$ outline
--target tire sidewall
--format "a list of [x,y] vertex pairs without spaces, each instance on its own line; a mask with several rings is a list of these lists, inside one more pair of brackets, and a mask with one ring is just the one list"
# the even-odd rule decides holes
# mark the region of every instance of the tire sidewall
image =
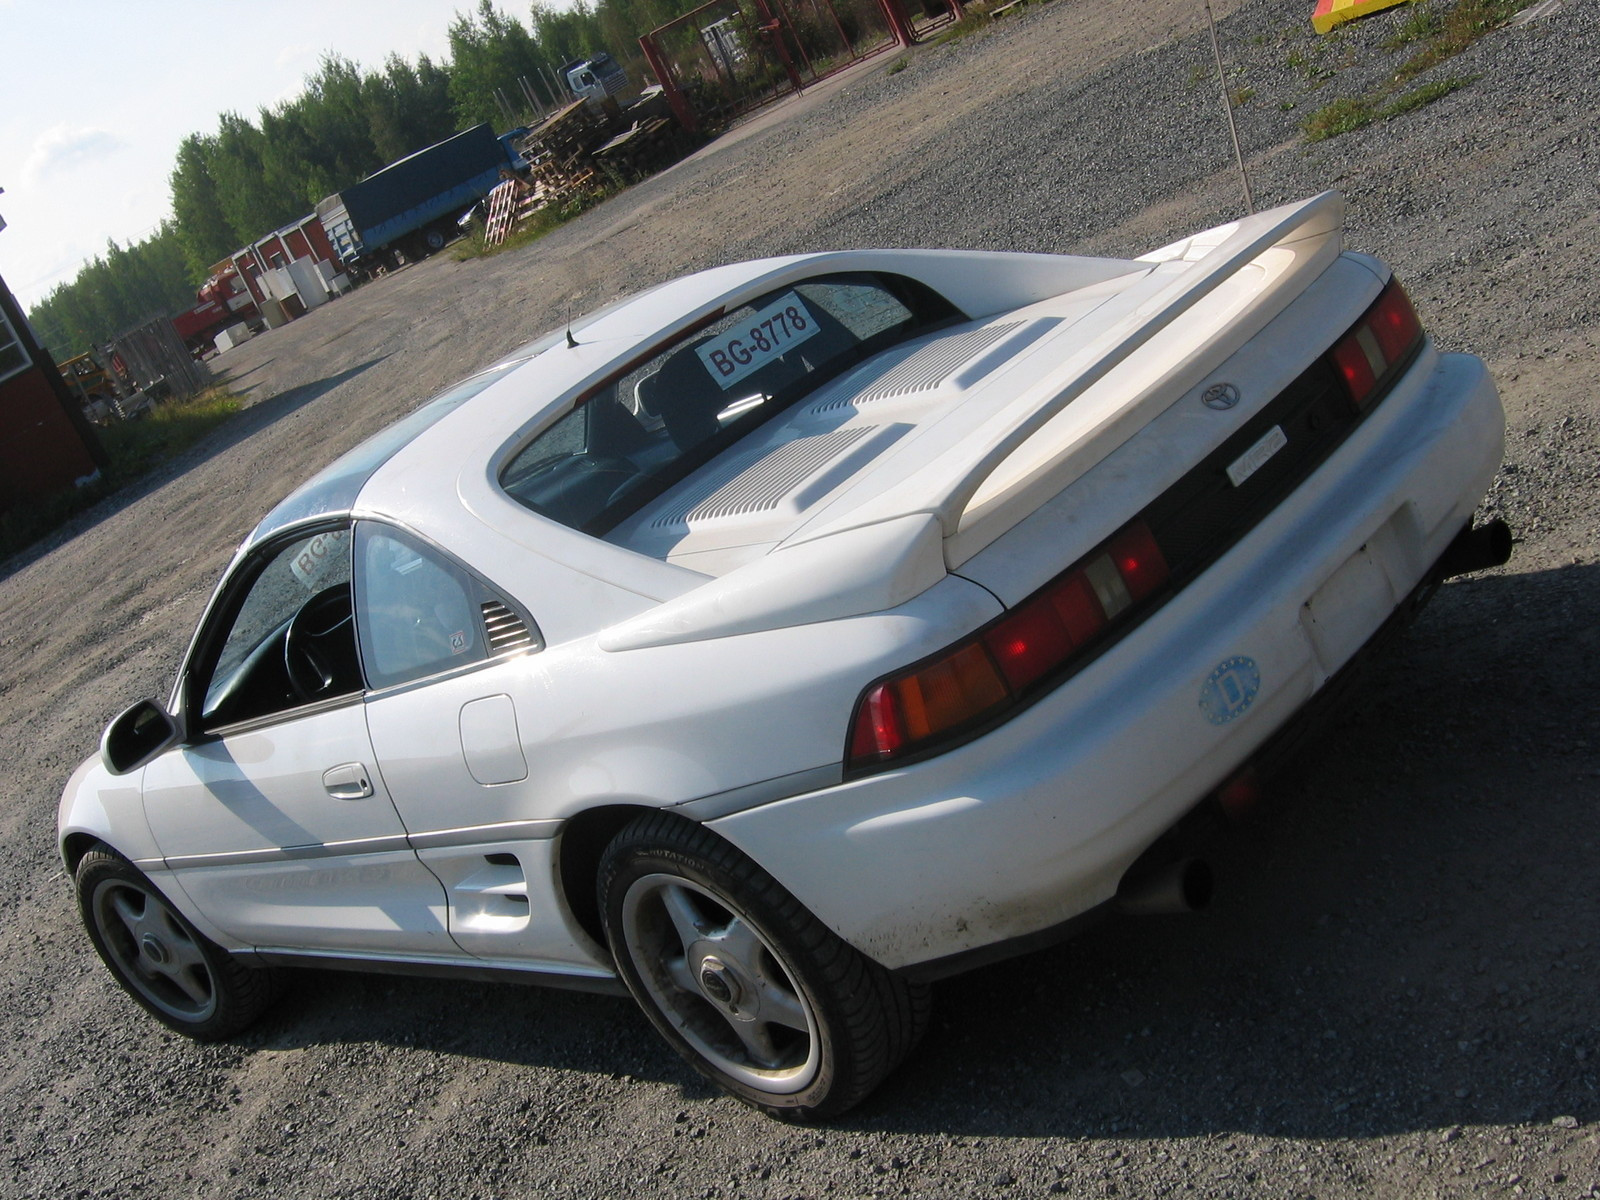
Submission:
[[[103,849],[90,850],[79,862],[74,877],[80,914],[92,945],[112,976],[132,999],[164,1025],[198,1041],[215,1041],[229,1036],[255,1018],[261,1006],[239,988],[239,977],[250,970],[237,963],[227,952],[204,936],[141,871],[125,860]],[[215,1004],[205,1018],[191,1021],[158,1005],[128,975],[119,957],[109,945],[95,906],[98,890],[115,882],[141,891],[162,904],[198,948],[210,976]]]
[[[692,854],[662,846],[619,845],[608,854],[599,878],[602,916],[620,977],[656,1029],[697,1071],[722,1088],[769,1114],[796,1121],[827,1114],[830,1098],[842,1092],[837,1047],[839,1021],[801,954],[796,954],[792,934],[783,933],[783,918],[717,866]],[[623,902],[630,887],[642,878],[660,874],[675,875],[710,892],[723,905],[749,923],[776,956],[809,1007],[817,1029],[818,1069],[805,1086],[789,1094],[764,1091],[720,1070],[700,1053],[658,1006],[625,944],[622,916]]]

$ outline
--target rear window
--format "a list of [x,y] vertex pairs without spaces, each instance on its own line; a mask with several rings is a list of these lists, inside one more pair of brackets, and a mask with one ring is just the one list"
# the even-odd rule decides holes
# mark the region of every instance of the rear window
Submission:
[[776,290],[688,334],[595,389],[568,414],[531,440],[502,472],[501,483],[509,495],[533,511],[590,534],[601,535],[755,429],[851,367],[890,346],[962,316],[952,305],[914,280],[874,274],[824,276]]

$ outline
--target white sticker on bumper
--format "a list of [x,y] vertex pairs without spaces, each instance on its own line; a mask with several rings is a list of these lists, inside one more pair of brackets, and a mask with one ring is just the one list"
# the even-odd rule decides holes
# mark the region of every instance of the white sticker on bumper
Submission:
[[1227,467],[1227,475],[1234,486],[1239,487],[1274,455],[1289,443],[1280,426],[1275,425],[1249,449]]

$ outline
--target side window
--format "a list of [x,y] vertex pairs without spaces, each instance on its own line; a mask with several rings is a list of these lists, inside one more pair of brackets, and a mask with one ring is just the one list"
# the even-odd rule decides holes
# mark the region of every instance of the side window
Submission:
[[370,686],[379,688],[392,686],[473,663],[514,650],[534,648],[537,644],[536,631],[476,578],[425,544],[385,526],[362,523],[357,532],[356,602],[361,654]]
[[201,722],[206,728],[265,717],[297,706],[360,692],[362,683],[352,618],[350,536],[345,528],[299,538],[266,552],[242,569],[249,584],[219,616],[227,631],[214,637],[193,681],[200,703]]

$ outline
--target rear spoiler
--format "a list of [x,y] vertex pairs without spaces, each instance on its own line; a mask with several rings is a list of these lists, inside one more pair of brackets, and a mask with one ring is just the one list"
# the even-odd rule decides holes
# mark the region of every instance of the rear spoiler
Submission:
[[[916,473],[833,520],[804,526],[786,546],[915,513],[930,513],[943,531],[946,565],[953,570],[1107,456],[1274,318],[1339,256],[1344,204],[1338,193],[1328,192],[1301,202],[1276,208],[1196,235],[1140,258],[1153,269],[1128,291],[1140,293],[1136,305],[1072,351],[1047,380],[982,415],[981,423],[942,421],[914,439],[930,460]],[[1072,404],[1160,334],[1181,335],[1179,346],[1165,363],[1130,380],[1130,391],[1074,410],[1075,423],[1058,438],[1064,449],[1047,467],[986,485],[1008,457]],[[1263,275],[1246,304],[1222,304],[1219,316],[1195,308],[1253,262]]]

